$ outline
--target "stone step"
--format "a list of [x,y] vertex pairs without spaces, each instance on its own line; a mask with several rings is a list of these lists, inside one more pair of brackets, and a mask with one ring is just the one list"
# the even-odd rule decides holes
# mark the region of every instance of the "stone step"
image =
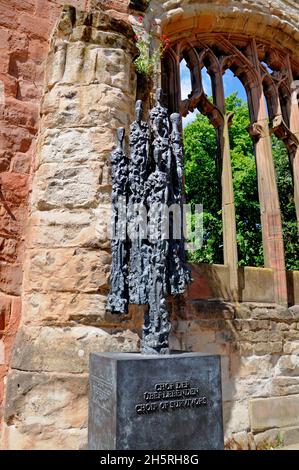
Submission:
[[265,446],[276,450],[280,450],[284,449],[287,450],[291,450],[290,448],[294,446],[294,450],[299,449],[299,426],[294,427],[274,428],[275,429],[268,430],[262,433],[257,434],[254,438],[258,449],[262,449],[266,447]]

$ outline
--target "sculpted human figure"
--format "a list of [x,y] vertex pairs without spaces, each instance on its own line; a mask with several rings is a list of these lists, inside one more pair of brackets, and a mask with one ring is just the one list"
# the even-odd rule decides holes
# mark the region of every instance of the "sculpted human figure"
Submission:
[[162,90],[158,89],[156,95],[156,104],[150,113],[153,171],[149,176],[146,185],[146,202],[148,207],[149,221],[149,241],[151,248],[149,291],[149,305],[145,315],[142,343],[142,351],[146,354],[169,354],[169,346],[168,339],[171,326],[167,306],[168,287],[167,282],[169,245],[168,236],[168,211],[171,158],[169,135],[169,122],[167,109],[161,104],[162,98]]
[[128,244],[126,234],[126,221],[125,210],[128,185],[128,168],[127,159],[123,148],[124,144],[125,128],[117,128],[117,144],[116,148],[111,154],[110,158],[111,166],[112,188],[112,208],[113,212],[112,223],[111,252],[112,250],[112,265],[110,277],[110,282],[111,286],[110,293],[108,297],[107,309],[114,313],[127,313],[128,309]]
[[184,201],[183,192],[183,152],[181,130],[181,116],[177,113],[173,113],[170,117],[172,128],[170,139],[170,143],[172,156],[172,169],[171,174],[172,178],[171,191],[171,204],[175,206],[174,216],[170,219],[172,238],[170,241],[170,284],[171,294],[176,295],[185,293],[186,285],[192,281],[190,271],[186,264],[185,242],[184,235],[184,214],[183,205]]
[[148,124],[142,121],[142,114],[143,110],[142,101],[136,101],[135,114],[135,119],[130,128],[130,154],[129,177],[129,190],[128,213],[128,230],[130,241],[130,247],[129,294],[131,303],[136,304],[146,304],[148,300],[147,290],[148,288],[148,282],[146,272],[146,267],[148,263],[148,249],[146,240],[146,218],[145,195],[145,186],[147,177],[148,165],[149,143],[149,129]]

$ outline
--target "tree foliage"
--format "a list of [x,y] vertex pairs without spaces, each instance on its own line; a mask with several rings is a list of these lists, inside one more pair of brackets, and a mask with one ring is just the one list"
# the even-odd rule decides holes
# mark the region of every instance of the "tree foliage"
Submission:
[[[197,113],[195,120],[184,128],[185,168],[186,203],[197,204],[203,204],[203,217],[204,231],[202,248],[189,254],[190,259],[196,262],[223,263],[223,249],[221,203],[220,175],[217,166],[217,144],[215,130],[206,117]],[[230,131],[230,140],[237,229],[238,257],[240,266],[263,266],[263,259],[262,236],[255,160],[252,140],[247,130],[250,123],[247,103],[238,98],[236,94],[232,94],[226,100],[227,111],[233,112],[234,116]],[[287,269],[298,269],[298,239],[293,194],[293,187],[287,152],[283,143],[273,136],[273,156],[276,170],[282,213]]]

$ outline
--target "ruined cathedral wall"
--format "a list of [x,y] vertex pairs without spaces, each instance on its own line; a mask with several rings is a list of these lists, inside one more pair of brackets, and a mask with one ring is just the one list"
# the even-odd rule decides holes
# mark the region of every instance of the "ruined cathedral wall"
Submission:
[[15,343],[6,393],[5,425],[3,432],[3,447],[14,448],[79,448],[86,444],[87,383],[89,351],[136,350],[139,337],[126,326],[116,329],[114,319],[106,320],[105,307],[111,257],[107,229],[110,219],[110,195],[111,191],[108,158],[115,140],[115,129],[121,125],[127,129],[133,117],[136,91],[136,82],[132,59],[136,52],[132,39],[134,34],[130,26],[101,13],[89,14],[66,6],[54,31],[46,67],[45,88],[40,110],[41,116],[30,202],[30,211],[26,234],[26,253],[23,265],[24,276],[22,290],[22,320]]
[[[49,48],[49,41],[54,25],[60,14],[64,0],[0,0],[0,170],[0,429],[2,420],[2,406],[6,376],[10,360],[13,342],[19,325],[21,313],[21,297],[25,243],[25,228],[27,223],[28,205],[32,176],[34,172],[34,162],[39,124],[39,112],[43,89],[45,64]],[[68,3],[84,10],[88,3],[86,0],[69,0]]]
[[237,34],[244,34],[273,42],[280,46],[288,48],[295,56],[299,57],[298,47],[299,33],[298,25],[299,15],[298,5],[296,1],[273,0],[269,1],[259,0],[225,0],[217,1],[195,0],[172,0],[164,1],[152,0],[150,4],[155,17],[161,25],[164,33],[168,32],[171,38],[187,34],[189,37],[198,32],[227,32]]

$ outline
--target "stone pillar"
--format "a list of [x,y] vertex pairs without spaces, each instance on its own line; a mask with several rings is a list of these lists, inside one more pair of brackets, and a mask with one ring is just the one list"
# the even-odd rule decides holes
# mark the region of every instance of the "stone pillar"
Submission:
[[[292,95],[291,99],[290,120],[290,130],[297,138],[299,141],[299,104],[298,100],[299,90],[299,81],[293,81],[293,76],[290,64],[289,63],[289,68],[290,80],[292,83]],[[299,230],[299,146],[297,145],[296,149],[292,152],[291,157],[291,161],[293,174],[294,188],[294,198],[297,218],[298,232]]]
[[86,446],[88,356],[90,351],[137,351],[138,336],[120,325],[110,334],[117,320],[107,319],[105,308],[111,258],[107,227],[110,220],[110,201],[111,185],[109,173],[108,158],[113,146],[116,127],[128,128],[133,116],[136,91],[135,69],[131,61],[136,52],[133,42],[134,33],[128,23],[101,12],[84,13],[70,7],[65,7],[53,36],[47,67],[46,86],[41,108],[41,123],[31,201],[24,268],[22,324],[16,339],[8,380],[3,447],[11,449],[77,449]]
[[283,237],[279,198],[274,163],[272,153],[272,149],[271,138],[269,130],[269,123],[260,71],[260,64],[256,47],[255,41],[252,41],[251,48],[253,65],[256,70],[258,79],[256,83],[252,85],[250,89],[251,97],[251,114],[254,121],[250,130],[250,132],[255,142],[255,148],[259,196],[261,215],[262,232],[263,236],[264,262],[265,267],[273,269],[274,273],[274,286],[276,302],[284,305],[288,303]]
[[216,128],[219,151],[220,151],[220,160],[219,165],[221,176],[222,207],[223,240],[224,260],[224,264],[228,266],[230,279],[230,294],[231,300],[238,301],[238,260],[235,205],[234,198],[232,168],[231,161],[229,135],[229,128],[233,115],[226,112],[224,87],[222,74],[218,65],[212,69],[212,76],[213,92],[215,103],[222,115],[221,124]]
[[222,212],[223,234],[224,256],[224,264],[228,266],[230,279],[230,290],[231,300],[238,301],[238,259],[237,244],[236,221],[232,171],[229,138],[229,124],[232,117],[232,113],[225,113],[223,127],[222,126],[217,130],[218,138],[220,142],[220,146],[222,159],[221,184],[222,190]]

